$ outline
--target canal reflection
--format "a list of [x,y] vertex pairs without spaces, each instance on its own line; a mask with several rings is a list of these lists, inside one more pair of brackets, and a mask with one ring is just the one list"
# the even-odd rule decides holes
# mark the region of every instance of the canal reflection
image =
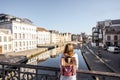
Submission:
[[[38,62],[37,60],[37,65],[41,66],[52,67],[60,68],[60,59],[62,55],[64,48],[65,47],[59,47],[54,49],[53,49],[41,54],[42,56],[44,53],[44,56],[48,56],[49,54],[49,57],[43,61]],[[74,52],[78,54],[79,65],[78,69],[81,70],[88,70],[88,68],[84,59],[82,55],[81,49],[80,51],[82,44],[81,46],[79,45],[76,46],[75,44],[74,48]],[[82,74],[77,74],[77,79],[80,80],[94,80],[91,76]],[[47,70],[38,70],[38,73],[42,75],[54,75],[57,73],[53,71],[47,71],[49,70],[45,71]],[[57,79],[53,79],[49,78],[48,80],[55,80]],[[60,74],[61,73],[58,73],[58,77]]]
[[53,58],[57,56],[58,55],[63,52],[64,46],[56,48],[55,48],[51,50],[49,50],[38,55],[29,59],[27,63],[27,64],[38,65],[38,63],[45,61],[48,59],[53,57]]
[[[60,58],[62,54],[63,53],[60,53],[54,57],[50,57],[44,61],[43,62],[39,62],[38,65],[42,66],[55,67],[59,68],[60,66]],[[79,69],[84,69],[84,70],[88,69],[83,57],[81,53],[81,50],[79,49],[74,49],[75,53],[79,54],[78,55],[79,63]],[[53,50],[50,52],[55,53],[56,53],[56,50]]]
[[[47,67],[57,67],[57,68],[60,68],[60,58],[61,58],[62,52],[57,55],[55,57],[51,57],[42,62],[40,62],[37,64],[41,66],[47,66]],[[78,59],[79,59],[79,68],[78,68],[79,70],[88,70],[88,68],[83,57],[80,48],[77,47],[76,49],[74,49],[74,52],[78,54]],[[80,79],[80,80],[93,80],[93,78],[91,76],[85,75],[84,74],[77,74],[77,78],[78,78],[78,80]],[[55,75],[55,73],[51,71],[43,71],[43,70],[39,70],[38,73],[42,74]],[[55,80],[55,79],[52,79],[52,80]],[[55,51],[55,50],[54,50]],[[54,52],[55,53],[55,52]]]

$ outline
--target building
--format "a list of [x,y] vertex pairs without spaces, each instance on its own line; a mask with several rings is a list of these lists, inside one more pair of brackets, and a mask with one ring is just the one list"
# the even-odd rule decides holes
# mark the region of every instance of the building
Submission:
[[99,47],[108,46],[119,46],[120,44],[120,40],[119,42],[120,38],[120,19],[115,19],[117,20],[109,20],[101,21],[97,22],[97,23],[96,27],[93,27],[92,30],[92,41],[95,47],[96,46],[101,46]]
[[73,41],[77,41],[82,43],[83,42],[82,37],[82,35],[80,34],[72,34],[71,37],[72,42]]
[[12,43],[12,35],[10,30],[8,29],[0,29],[0,54],[3,54],[7,52],[12,52],[13,48]]
[[50,43],[50,32],[44,28],[38,27],[37,28],[37,44],[40,45],[49,45]]
[[50,34],[50,44],[56,44],[57,43],[57,39],[56,32],[55,30],[49,30]]
[[71,38],[71,33],[63,33],[65,43],[68,42],[72,41]]
[[119,19],[117,20],[113,20],[109,21],[110,26],[109,24],[109,26],[105,26],[103,32],[105,35],[103,41],[104,45],[109,46],[119,46],[120,44],[120,20]]
[[65,41],[63,33],[59,33],[59,41],[60,39],[59,43],[64,43],[65,42],[64,39]]
[[19,18],[11,15],[5,14],[0,14],[0,28],[7,29],[9,29],[11,31],[13,39],[12,37],[13,44],[12,42],[13,47],[13,51],[15,52],[18,51],[22,51],[31,49],[35,49],[37,44],[36,35],[36,26],[32,23],[33,22],[25,18],[21,19],[23,18]]

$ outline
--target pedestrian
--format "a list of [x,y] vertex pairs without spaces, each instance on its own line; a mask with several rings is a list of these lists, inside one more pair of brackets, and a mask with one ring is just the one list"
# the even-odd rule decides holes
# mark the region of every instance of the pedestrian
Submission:
[[69,43],[65,46],[65,47],[64,51],[60,60],[60,72],[61,76],[60,74],[60,80],[76,80],[76,71],[78,68],[78,57],[77,53],[74,52],[74,49],[73,44]]

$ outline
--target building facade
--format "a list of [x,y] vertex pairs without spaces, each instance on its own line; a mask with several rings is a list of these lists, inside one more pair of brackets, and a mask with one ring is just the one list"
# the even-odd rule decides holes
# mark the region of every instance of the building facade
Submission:
[[71,37],[72,42],[73,41],[77,41],[82,43],[83,42],[82,35],[80,34],[72,34]]
[[1,26],[0,28],[9,29],[10,29],[11,32],[13,37],[12,39],[13,43],[13,50],[14,52],[27,50],[31,49],[35,49],[36,47],[37,42],[35,41],[37,41],[36,38],[36,26],[34,25],[33,24],[30,20],[26,19],[24,19],[13,16],[6,14],[0,14],[0,26]]
[[30,19],[16,17],[8,14],[0,14],[0,30],[1,28],[0,33],[0,53],[15,52],[23,51],[32,49],[36,49],[38,44],[42,45],[57,44],[62,43],[66,43],[71,41],[71,33],[59,33],[58,31],[54,30],[49,30],[49,31],[43,28],[35,26],[32,21],[28,20]]
[[65,44],[67,42],[73,41],[70,39],[72,39],[71,34],[72,33],[63,33],[64,37]]
[[49,30],[50,34],[50,44],[56,44],[57,40],[57,38],[56,31],[54,30]]
[[103,31],[105,35],[104,40],[103,38],[103,43],[107,46],[119,46],[120,44],[120,20],[113,20],[109,21],[110,26],[109,24],[109,26],[105,26],[104,30]]
[[10,30],[8,29],[0,29],[0,54],[3,54],[7,52],[12,52],[13,48],[12,43],[12,35]]
[[119,46],[120,44],[120,20],[118,19],[116,20],[109,20],[101,21],[97,22],[97,26],[92,28],[92,41],[95,46],[102,46],[100,47],[109,46]]
[[37,44],[40,45],[49,45],[50,43],[50,32],[47,30],[43,28],[39,27],[37,27]]

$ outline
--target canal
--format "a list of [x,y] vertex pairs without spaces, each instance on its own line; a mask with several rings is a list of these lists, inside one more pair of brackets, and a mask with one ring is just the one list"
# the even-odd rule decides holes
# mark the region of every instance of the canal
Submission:
[[[44,61],[43,62],[39,62],[38,65],[42,66],[55,67],[59,68],[60,66],[60,60],[62,53],[59,53],[59,54],[53,57],[50,57]],[[88,70],[88,68],[85,61],[83,57],[80,49],[74,49],[74,52],[78,54],[79,64],[79,68],[77,69],[82,70]],[[80,79],[85,80],[95,80],[90,76],[82,74],[77,74],[77,76],[78,80],[82,80]],[[50,71],[39,71],[40,73],[44,74],[48,73],[46,74],[55,74]],[[55,49],[54,51],[56,51]],[[52,52],[53,52],[53,51],[52,50]]]
[[[54,57],[50,57],[44,61],[43,62],[39,62],[38,65],[42,66],[55,67],[59,68],[60,66],[60,58],[62,54],[63,53],[60,53]],[[74,49],[74,52],[78,54],[79,62],[79,69],[86,70],[88,69],[83,57],[81,53],[81,50],[79,49]]]

